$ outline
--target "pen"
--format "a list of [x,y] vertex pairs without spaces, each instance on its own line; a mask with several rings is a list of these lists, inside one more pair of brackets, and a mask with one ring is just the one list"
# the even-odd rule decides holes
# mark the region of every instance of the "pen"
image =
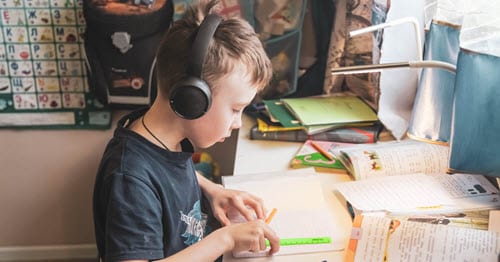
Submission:
[[265,223],[268,224],[269,224],[275,215],[277,211],[277,209],[275,208],[273,208],[269,215],[265,220]]
[[331,155],[330,153],[329,153],[318,145],[318,144],[313,141],[311,141],[311,145],[319,152],[328,159],[330,160],[334,160],[334,159]]

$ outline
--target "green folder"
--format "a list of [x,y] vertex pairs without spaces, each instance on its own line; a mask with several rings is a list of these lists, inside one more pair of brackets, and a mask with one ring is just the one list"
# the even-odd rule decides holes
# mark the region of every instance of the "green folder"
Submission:
[[315,97],[289,98],[282,99],[282,100],[290,112],[305,126],[323,125],[330,124],[347,124],[369,122],[373,122],[378,121],[378,117],[375,111],[366,103],[360,98],[356,96],[317,96]]
[[283,102],[279,100],[265,100],[263,101],[269,114],[271,119],[277,119],[282,126],[287,127],[296,127],[301,126],[301,125],[300,121],[295,118],[288,110]]

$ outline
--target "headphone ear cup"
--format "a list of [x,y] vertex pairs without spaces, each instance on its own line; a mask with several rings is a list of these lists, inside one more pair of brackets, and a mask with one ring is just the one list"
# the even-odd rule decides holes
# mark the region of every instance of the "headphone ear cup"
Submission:
[[191,120],[196,119],[204,115],[209,109],[211,105],[211,92],[209,87],[206,82],[199,78],[195,77],[188,77],[174,85],[170,93],[170,106],[175,113],[182,118]]

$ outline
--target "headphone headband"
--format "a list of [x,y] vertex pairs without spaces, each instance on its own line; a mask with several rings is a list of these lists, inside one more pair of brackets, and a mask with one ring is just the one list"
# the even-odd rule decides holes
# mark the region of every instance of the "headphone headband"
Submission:
[[189,75],[201,78],[203,66],[205,60],[209,45],[213,37],[218,26],[223,19],[219,15],[213,14],[208,14],[205,18],[200,25],[191,49],[191,53],[189,57],[188,72]]

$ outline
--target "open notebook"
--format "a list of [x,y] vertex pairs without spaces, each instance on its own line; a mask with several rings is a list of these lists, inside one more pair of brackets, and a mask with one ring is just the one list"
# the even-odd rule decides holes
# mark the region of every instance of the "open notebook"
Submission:
[[[285,174],[267,174],[232,176],[223,177],[223,183],[225,187],[250,192],[264,199],[265,204],[268,209],[276,208],[277,212],[269,224],[281,239],[281,249],[276,255],[280,255],[341,250],[345,247],[345,242],[338,239],[339,235],[336,230],[332,210],[327,206],[318,177],[312,174],[283,173]],[[250,257],[267,255],[267,251],[263,252],[246,252],[233,254],[234,257]],[[306,242],[302,244],[292,239],[299,239]],[[239,217],[234,217],[235,222]]]

